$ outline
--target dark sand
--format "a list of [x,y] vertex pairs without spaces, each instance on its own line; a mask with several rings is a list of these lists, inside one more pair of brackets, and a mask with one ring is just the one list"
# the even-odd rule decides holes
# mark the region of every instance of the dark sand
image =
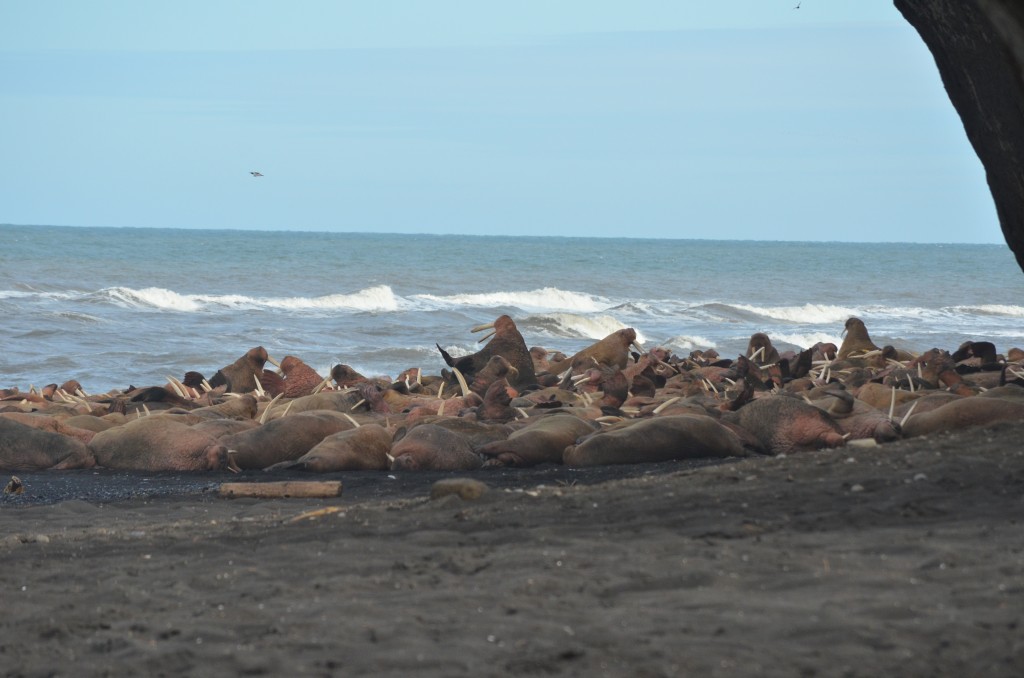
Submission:
[[[168,675],[598,676],[745,675],[812,676],[1024,676],[1024,423],[862,448],[747,460],[691,468],[681,464],[600,468],[475,472],[493,488],[479,500],[427,499],[432,482],[449,474],[343,474],[345,496],[329,500],[219,499],[215,488],[234,477],[82,472],[21,474],[28,492],[0,501],[0,672],[7,676]],[[335,515],[292,521],[306,510],[341,506]],[[296,478],[246,473],[245,480]]]

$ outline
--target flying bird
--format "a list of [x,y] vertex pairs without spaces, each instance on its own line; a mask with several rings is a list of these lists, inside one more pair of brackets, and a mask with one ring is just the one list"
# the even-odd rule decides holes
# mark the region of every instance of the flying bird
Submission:
[[801,1],[801,2],[798,2],[796,6],[792,9],[798,9],[800,8],[802,0]]
[[250,174],[254,177],[262,177],[265,176],[261,173],[257,171],[250,171]]

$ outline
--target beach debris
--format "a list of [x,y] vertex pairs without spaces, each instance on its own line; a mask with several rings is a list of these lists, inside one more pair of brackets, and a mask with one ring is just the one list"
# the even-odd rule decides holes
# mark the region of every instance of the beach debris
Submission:
[[11,476],[11,479],[4,489],[4,494],[10,494],[19,495],[24,493],[24,485],[18,476]]
[[336,506],[329,506],[321,508],[305,511],[285,521],[285,524],[291,524],[303,521],[310,520],[338,513],[342,511],[342,507]]
[[342,481],[281,481],[279,482],[227,482],[220,485],[219,496],[223,498],[328,498],[341,496],[343,487]]
[[484,483],[475,479],[463,478],[451,478],[440,480],[434,483],[431,488],[430,499],[435,500],[451,495],[456,495],[465,500],[475,500],[480,498],[490,488]]

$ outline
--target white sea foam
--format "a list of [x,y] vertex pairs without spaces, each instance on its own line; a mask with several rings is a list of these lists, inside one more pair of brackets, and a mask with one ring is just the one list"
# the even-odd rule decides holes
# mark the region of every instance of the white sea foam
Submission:
[[[572,313],[552,313],[526,318],[524,324],[536,325],[545,329],[554,336],[599,340],[627,326],[611,315],[586,316]],[[637,341],[642,344],[647,340],[638,329],[634,328],[637,333]]]
[[270,297],[264,298],[236,295],[182,294],[162,288],[135,289],[122,287],[108,288],[101,291],[106,297],[123,306],[183,312],[197,312],[213,307],[250,308],[267,308],[289,310],[321,310],[394,311],[399,309],[400,303],[389,286],[375,286],[350,294],[336,294],[317,297]]
[[835,343],[838,347],[843,342],[839,336],[821,332],[812,332],[810,333],[796,333],[792,334],[776,333],[771,333],[770,337],[775,344],[786,344],[798,347],[802,350],[809,348],[818,343]]
[[985,304],[977,306],[954,306],[951,310],[957,313],[967,314],[1012,317],[1019,318],[1024,316],[1024,307],[1013,305],[1005,305]]
[[411,298],[440,306],[467,306],[492,307],[511,306],[530,312],[554,311],[595,312],[606,310],[611,304],[607,299],[576,292],[547,287],[533,290],[452,295],[448,296],[424,295],[415,295]]
[[678,335],[665,340],[661,345],[670,349],[684,351],[702,350],[707,349],[716,348],[715,342],[703,337],[692,335]]
[[772,319],[807,324],[826,324],[837,323],[841,326],[849,317],[858,315],[861,311],[848,307],[831,305],[811,304],[805,304],[801,306],[788,306],[762,307],[740,304],[731,304],[735,308]]

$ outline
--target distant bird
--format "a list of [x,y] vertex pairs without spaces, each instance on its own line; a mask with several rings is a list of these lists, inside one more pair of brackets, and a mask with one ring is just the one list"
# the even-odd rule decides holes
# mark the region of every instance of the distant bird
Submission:
[[793,9],[798,9],[800,8],[802,0],[799,2],[798,3]]
[[257,171],[250,171],[250,174],[254,177],[262,177],[265,176],[261,173]]

